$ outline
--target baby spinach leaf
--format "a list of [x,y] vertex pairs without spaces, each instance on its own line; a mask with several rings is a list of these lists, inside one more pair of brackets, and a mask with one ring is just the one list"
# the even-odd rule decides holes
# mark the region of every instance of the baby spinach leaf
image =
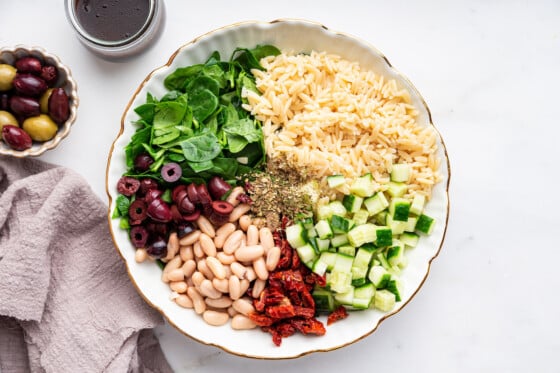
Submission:
[[190,96],[188,102],[192,110],[193,116],[200,124],[213,113],[216,109],[218,105],[218,99],[212,92],[207,89],[203,89]]
[[193,162],[202,162],[214,159],[221,151],[221,147],[215,134],[208,132],[196,135],[185,140],[180,144],[184,155],[187,160]]
[[125,217],[128,216],[128,210],[131,203],[130,199],[127,197],[123,195],[119,194],[116,200],[116,208],[113,214],[113,218],[121,216]]
[[135,113],[139,115],[141,119],[145,121],[150,123],[152,122],[154,117],[156,104],[152,102],[153,103],[146,103],[139,106],[134,109]]
[[212,78],[208,76],[203,75],[197,77],[189,82],[185,90],[191,95],[196,95],[200,90],[206,89],[213,93],[214,95],[219,96],[220,84],[217,80]]
[[157,104],[153,121],[154,128],[168,127],[174,125],[179,124],[185,115],[186,111],[186,105],[176,101],[168,101],[164,102],[161,102]]
[[188,81],[198,74],[202,69],[204,65],[198,64],[190,66],[179,68],[169,75],[164,79],[164,85],[167,89],[172,90],[178,90],[183,91]]

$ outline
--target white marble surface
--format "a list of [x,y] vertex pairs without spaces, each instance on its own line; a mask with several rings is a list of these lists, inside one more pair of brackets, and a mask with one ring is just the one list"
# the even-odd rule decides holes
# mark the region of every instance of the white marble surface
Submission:
[[425,98],[432,111],[434,121],[447,145],[451,163],[451,214],[445,244],[419,294],[400,313],[383,323],[373,335],[348,347],[328,353],[318,353],[292,360],[272,361],[251,360],[230,355],[217,348],[200,345],[165,325],[156,330],[172,366],[178,371],[216,372],[221,371],[327,371],[442,372],[558,372],[557,360],[560,349],[560,302],[558,298],[560,242],[557,237],[560,177],[558,172],[560,131],[558,118],[560,75],[560,1],[332,1],[202,1],[166,0],[167,22],[162,37],[152,49],[125,63],[106,62],[92,55],[79,44],[66,21],[62,0],[1,1],[0,45],[28,44],[41,46],[58,55],[71,68],[79,86],[80,104],[78,119],[70,135],[58,148],[40,157],[44,160],[69,167],[82,174],[104,201],[106,157],[119,128],[120,117],[133,91],[151,70],[163,64],[180,45],[209,30],[240,21],[285,18],[306,18],[369,41],[385,54],[394,66],[410,78]]

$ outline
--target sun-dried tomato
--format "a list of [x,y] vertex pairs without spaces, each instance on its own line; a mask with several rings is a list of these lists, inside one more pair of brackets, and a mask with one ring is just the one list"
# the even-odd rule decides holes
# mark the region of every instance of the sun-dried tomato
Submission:
[[345,307],[343,306],[339,306],[339,307],[332,311],[328,316],[327,321],[327,325],[330,325],[339,320],[346,319],[344,318],[348,317],[348,313]]
[[303,334],[308,335],[306,334],[324,335],[326,332],[324,325],[319,321],[313,318],[291,318],[291,324],[299,331]]
[[266,315],[270,316],[272,318],[279,319],[283,319],[290,318],[296,316],[296,313],[293,305],[289,304],[285,305],[281,305],[271,306],[266,307],[265,311]]
[[248,316],[253,322],[259,326],[263,326],[268,327],[272,325],[275,321],[274,319],[266,315],[256,312],[250,312]]

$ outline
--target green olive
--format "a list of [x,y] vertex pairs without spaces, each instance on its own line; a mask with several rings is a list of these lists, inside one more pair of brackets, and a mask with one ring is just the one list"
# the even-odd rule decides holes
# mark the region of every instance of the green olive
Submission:
[[4,125],[13,125],[17,127],[19,127],[18,121],[16,119],[10,112],[2,110],[0,110],[0,131],[1,131]]
[[38,141],[47,141],[53,138],[58,130],[58,126],[56,124],[48,115],[44,114],[40,114],[40,115],[28,118],[24,121],[22,127],[24,131],[28,133],[33,140]]
[[8,64],[0,64],[0,91],[7,91],[13,88],[13,81],[16,75],[16,68]]
[[40,98],[39,102],[40,104],[40,109],[42,113],[47,114],[49,111],[48,105],[49,99],[53,90],[53,88],[50,88],[45,91],[45,92]]

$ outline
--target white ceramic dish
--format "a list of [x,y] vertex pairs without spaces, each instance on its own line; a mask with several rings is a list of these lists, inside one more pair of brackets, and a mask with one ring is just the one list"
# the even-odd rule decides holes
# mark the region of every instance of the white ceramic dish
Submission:
[[329,29],[319,24],[297,20],[280,20],[267,23],[254,22],[240,23],[210,32],[185,45],[172,55],[167,64],[155,70],[141,83],[128,105],[122,118],[121,128],[110,152],[107,170],[107,192],[110,200],[109,213],[110,228],[118,251],[126,263],[130,277],[144,299],[161,313],[175,327],[184,334],[204,344],[219,347],[228,352],[245,357],[272,359],[294,358],[313,352],[333,350],[351,344],[373,333],[384,319],[400,311],[418,291],[427,277],[432,260],[438,255],[444,240],[449,212],[448,189],[450,172],[447,154],[443,141],[438,138],[439,156],[442,160],[441,172],[444,180],[436,186],[426,211],[438,221],[436,227],[430,236],[422,238],[420,244],[408,254],[409,264],[401,277],[405,287],[402,301],[389,313],[372,310],[352,313],[347,319],[327,327],[327,335],[320,337],[296,335],[283,340],[281,347],[275,347],[270,335],[259,330],[235,331],[227,324],[221,327],[208,326],[194,311],[181,308],[169,299],[170,291],[168,286],[161,281],[161,270],[153,263],[137,264],[134,259],[134,250],[125,231],[118,228],[118,220],[111,220],[110,216],[115,206],[117,180],[126,171],[124,149],[136,129],[130,123],[138,118],[133,109],[144,102],[147,91],[160,98],[165,92],[163,79],[176,68],[204,62],[215,49],[227,58],[237,46],[251,48],[259,44],[271,43],[282,49],[307,52],[311,49],[339,54],[347,59],[357,61],[365,68],[395,79],[410,91],[413,102],[420,112],[418,120],[426,125],[433,125],[428,107],[418,92],[406,78],[394,69],[383,55],[367,43]]

